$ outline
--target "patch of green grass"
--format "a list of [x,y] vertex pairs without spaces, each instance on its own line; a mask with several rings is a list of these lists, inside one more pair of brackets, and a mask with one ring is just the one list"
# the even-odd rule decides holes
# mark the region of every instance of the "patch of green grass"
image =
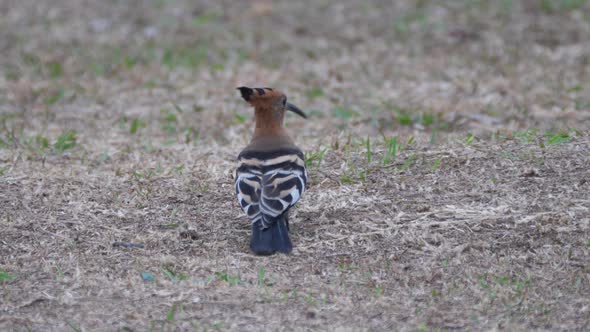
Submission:
[[496,131],[492,133],[490,137],[492,142],[497,142],[504,141],[508,139],[508,136],[499,131]]
[[431,296],[432,298],[436,298],[440,295],[439,291],[435,288],[431,289]]
[[5,65],[3,69],[4,74],[7,81],[16,81],[20,79],[22,75],[21,71],[17,68],[19,67],[9,65]]
[[139,169],[133,170],[132,174],[136,180],[146,179],[148,180],[156,176],[162,175],[164,172],[164,168],[160,165],[162,164],[158,163],[155,168],[153,167],[146,168],[142,170]]
[[367,170],[368,169],[359,169],[357,173],[357,176],[360,182],[366,182]]
[[590,110],[590,101],[582,99],[576,99],[575,102],[575,109],[578,111],[586,111]]
[[541,8],[544,12],[549,13],[563,12],[567,12],[580,9],[589,1],[586,0],[541,0]]
[[[178,223],[168,223],[160,226],[161,228],[166,229],[176,229],[182,225]],[[171,213],[171,217],[174,217],[175,214],[173,209],[173,212]]]
[[227,273],[216,272],[215,275],[216,276],[218,280],[225,282],[229,285],[232,286],[236,286],[245,283],[241,279],[239,274],[235,276],[230,275]]
[[324,96],[324,93],[322,89],[318,87],[315,87],[305,91],[305,95],[310,99],[314,99],[319,98]]
[[584,86],[580,84],[577,84],[565,90],[569,93],[574,92],[580,92],[584,90]]
[[487,280],[488,276],[487,273],[485,274],[480,276],[478,279],[479,286],[484,289],[490,288]]
[[64,88],[60,87],[57,91],[49,93],[43,100],[44,104],[48,106],[53,105],[60,101],[64,98],[65,94],[65,92]]
[[247,117],[236,112],[234,112],[234,116],[237,122],[237,123],[242,124],[246,122],[247,118]]
[[401,168],[402,171],[407,171],[409,168],[414,162],[416,158],[416,154],[411,154],[404,163]]
[[15,277],[9,273],[1,269],[0,270],[0,284],[5,282],[9,282],[14,280],[17,278]]
[[337,266],[341,273],[342,272],[350,272],[354,271],[359,270],[359,266],[358,266],[353,263],[350,262],[340,261]]
[[366,150],[367,163],[370,164],[371,162],[372,156],[371,151],[370,138],[368,135],[365,142]]
[[103,76],[106,74],[107,70],[107,66],[102,64],[96,63],[98,62],[92,62],[88,67],[91,73],[92,73],[98,76]]
[[193,331],[201,331],[205,332],[212,331],[221,331],[225,330],[225,325],[223,321],[216,320],[212,322],[214,323],[208,324],[197,321],[191,321],[191,325],[193,329]]
[[375,285],[374,290],[374,295],[379,298],[383,296],[384,292],[384,286],[382,285]]
[[537,137],[538,133],[538,129],[529,129],[521,131],[515,133],[514,136],[517,139],[521,142],[526,143],[530,143],[534,141]]
[[162,270],[163,274],[171,281],[176,282],[186,280],[188,279],[188,275],[185,274],[181,272],[177,272],[173,270],[169,267],[164,267]]
[[480,287],[486,291],[490,300],[500,299],[508,308],[512,309],[516,303],[522,302],[522,297],[526,295],[527,291],[531,284],[530,279],[506,275],[492,276],[486,273],[478,277],[478,283]]
[[400,17],[395,19],[393,23],[393,28],[397,35],[401,37],[408,37],[411,30],[411,25],[418,24],[421,28],[424,27],[427,21],[425,13],[422,11],[417,10],[412,12],[407,13]]
[[405,126],[409,126],[414,124],[411,113],[405,110],[400,109],[396,109],[395,111],[397,120],[400,124]]
[[358,112],[352,109],[341,106],[337,106],[333,108],[332,109],[332,113],[335,117],[346,120],[350,120],[351,119],[359,116]]
[[51,79],[56,79],[62,77],[64,73],[64,71],[61,63],[57,62],[51,62],[46,64],[46,67],[48,74]]
[[327,153],[328,148],[319,148],[315,151],[307,151],[305,154],[305,164],[306,168],[310,169],[313,168],[319,169],[324,158],[326,151]]
[[345,184],[352,184],[356,183],[356,181],[353,176],[353,173],[347,171],[343,173],[343,174],[340,178],[340,183]]
[[63,280],[65,275],[64,271],[63,270],[59,264],[56,264],[54,267],[56,276],[56,280]]
[[313,306],[317,305],[318,301],[316,299],[313,294],[309,293],[306,293],[303,298],[306,303],[311,306]]
[[176,123],[178,122],[177,115],[173,112],[167,110],[163,112],[164,114],[164,119],[166,123]]
[[225,69],[225,65],[224,65],[220,63],[215,63],[211,65],[211,69],[214,71],[223,71]]
[[569,142],[572,138],[569,132],[561,131],[556,133],[552,132],[549,132],[544,135],[548,140],[547,139],[547,144],[551,145],[555,145],[562,144]]
[[511,14],[513,11],[513,4],[514,6],[513,0],[502,0],[502,4],[500,8],[499,13],[503,18],[508,18]]
[[180,164],[174,167],[174,171],[178,174],[183,174],[185,167],[185,165],[184,164]]
[[260,286],[265,285],[265,277],[266,271],[264,267],[259,267],[258,272],[258,279],[257,284]]
[[13,130],[9,130],[8,136],[6,141],[0,139],[0,148],[4,147],[15,146],[20,146],[24,148],[33,154],[43,155],[50,146],[49,140],[44,136],[39,134],[34,136],[28,136],[24,134],[24,132],[17,133]]
[[197,104],[193,104],[192,107],[192,111],[198,113],[203,112],[201,111],[205,110],[205,107]]
[[437,330],[433,330],[432,327],[429,326],[429,324],[422,322],[424,323],[420,323],[420,325],[418,327],[418,332],[424,332],[435,331],[439,331]]
[[53,146],[54,150],[55,151],[60,154],[64,153],[65,151],[70,149],[76,146],[77,132],[73,130],[66,130],[59,136]]
[[195,48],[180,48],[172,47],[164,50],[161,60],[162,64],[170,69],[173,69],[178,67],[191,68],[196,68],[207,61],[209,52],[207,47],[203,46],[199,46]]
[[431,132],[430,138],[428,143],[432,145],[436,143],[436,139],[438,132],[438,128],[436,127],[434,127]]
[[216,320],[209,326],[213,329],[217,331],[220,331],[224,329],[224,322]]
[[441,159],[439,158],[437,158],[433,163],[431,167],[431,171],[434,172],[439,168],[441,163]]
[[161,115],[161,122],[162,120],[161,128],[169,135],[175,134],[177,131],[178,119],[177,112],[167,109],[163,109],[160,111]]
[[39,149],[44,150],[48,148],[49,148],[49,140],[45,137],[41,135],[36,135],[35,138],[36,145],[37,145]]
[[26,52],[21,54],[21,59],[23,64],[27,67],[29,67],[33,69],[36,73],[40,73],[42,65],[40,58],[36,55],[32,53],[31,53]]
[[149,172],[147,177],[143,172],[138,170],[134,170],[133,173],[132,173],[136,180],[139,180],[143,178],[149,178]]
[[475,138],[475,135],[471,134],[473,133],[468,133],[466,138],[465,140],[465,144],[467,145],[471,145],[473,142]]
[[74,323],[69,320],[65,320],[66,324],[73,330],[76,332],[83,332],[83,330],[79,325],[75,325]]
[[390,138],[385,138],[385,149],[384,154],[382,158],[382,165],[386,165],[394,161],[396,157],[398,152],[399,152],[404,148],[398,142],[398,136],[394,136]]
[[206,24],[220,21],[222,15],[216,12],[208,12],[203,14],[202,14],[195,17],[192,22],[193,27],[197,28],[201,28],[202,26]]
[[266,269],[263,267],[259,267],[257,277],[258,277],[257,281],[257,285],[260,286],[272,286],[273,283],[269,280],[266,273]]
[[125,55],[123,58],[122,63],[125,68],[129,70],[134,68],[138,63],[139,61],[138,57],[129,55]]
[[490,177],[490,181],[491,181],[493,185],[496,185],[498,181],[498,180],[495,176],[491,176],[493,177]]
[[175,110],[179,113],[184,113],[184,109],[179,105],[176,103],[174,102],[172,103]]
[[185,128],[183,132],[184,134],[184,140],[185,144],[188,144],[192,142],[198,142],[199,138],[199,131],[191,127],[187,128]]
[[495,277],[495,282],[502,286],[503,286],[510,282],[510,277],[506,276],[502,276],[498,277]]
[[511,152],[507,151],[503,151],[500,153],[503,158],[515,161],[521,160],[521,158],[515,154]]
[[129,130],[130,134],[135,135],[138,131],[141,128],[145,128],[146,126],[146,122],[139,118],[134,118],[131,123]]
[[407,109],[400,107],[388,103],[384,103],[386,108],[393,112],[393,116],[398,123],[403,126],[412,126],[417,124],[428,127],[430,126],[434,126],[434,128],[443,127],[440,119],[440,115],[431,112]]
[[437,119],[436,115],[435,115],[431,113],[420,113],[420,121],[422,125],[428,126],[433,125]]
[[581,285],[582,287],[582,281],[583,283],[582,277],[578,275],[576,278],[575,282],[574,283],[574,288],[576,289],[580,289]]
[[178,305],[176,302],[172,304],[166,315],[166,321],[169,322],[169,323],[174,321],[175,320],[175,316],[177,312],[178,306]]

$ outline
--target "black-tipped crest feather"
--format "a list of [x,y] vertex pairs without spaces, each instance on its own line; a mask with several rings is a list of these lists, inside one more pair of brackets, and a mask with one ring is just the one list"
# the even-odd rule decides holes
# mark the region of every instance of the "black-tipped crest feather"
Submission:
[[253,89],[243,86],[236,89],[240,90],[242,97],[244,100],[249,101],[250,99],[250,98],[254,92]]

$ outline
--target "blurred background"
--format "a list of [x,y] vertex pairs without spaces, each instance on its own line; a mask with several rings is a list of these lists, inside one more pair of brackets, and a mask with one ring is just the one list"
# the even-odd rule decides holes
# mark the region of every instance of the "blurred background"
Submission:
[[150,137],[170,142],[209,140],[224,143],[249,136],[251,113],[235,92],[235,86],[270,86],[284,90],[292,101],[311,114],[313,121],[289,120],[293,128],[313,139],[345,131],[357,135],[378,135],[394,131],[420,133],[468,132],[484,137],[503,131],[507,134],[524,129],[561,130],[569,128],[588,129],[590,122],[590,2],[582,0],[414,1],[205,1],[162,0],[94,1],[57,0],[44,2],[7,0],[0,1],[0,105],[3,142],[16,138],[15,130],[29,132],[51,139],[67,128],[111,144],[130,135],[148,131]]

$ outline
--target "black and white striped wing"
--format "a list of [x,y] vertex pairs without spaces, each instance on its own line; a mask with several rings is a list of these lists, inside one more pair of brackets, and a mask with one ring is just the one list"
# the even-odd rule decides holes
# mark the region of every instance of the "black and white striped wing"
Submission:
[[262,221],[262,225],[265,229],[290,208],[297,203],[304,191],[307,177],[302,154],[298,149],[293,151],[280,151],[269,153],[242,153],[239,158],[239,166],[236,173],[236,190],[240,204],[252,222]]
[[263,227],[267,227],[276,219],[297,203],[305,189],[306,176],[305,171],[301,172],[293,169],[285,170],[280,168],[279,170],[265,174],[262,179],[262,194],[260,208],[262,215],[262,223]]
[[259,204],[261,195],[261,179],[262,175],[256,172],[252,173],[245,170],[240,171],[241,165],[238,169],[235,184],[237,197],[242,209],[247,215],[249,219],[253,222],[261,220]]

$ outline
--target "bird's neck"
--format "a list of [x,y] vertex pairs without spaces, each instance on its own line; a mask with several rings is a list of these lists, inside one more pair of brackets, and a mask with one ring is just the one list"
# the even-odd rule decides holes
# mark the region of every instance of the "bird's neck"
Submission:
[[261,137],[287,136],[286,135],[283,125],[283,114],[273,111],[269,109],[255,109],[255,119],[256,125],[253,139]]

